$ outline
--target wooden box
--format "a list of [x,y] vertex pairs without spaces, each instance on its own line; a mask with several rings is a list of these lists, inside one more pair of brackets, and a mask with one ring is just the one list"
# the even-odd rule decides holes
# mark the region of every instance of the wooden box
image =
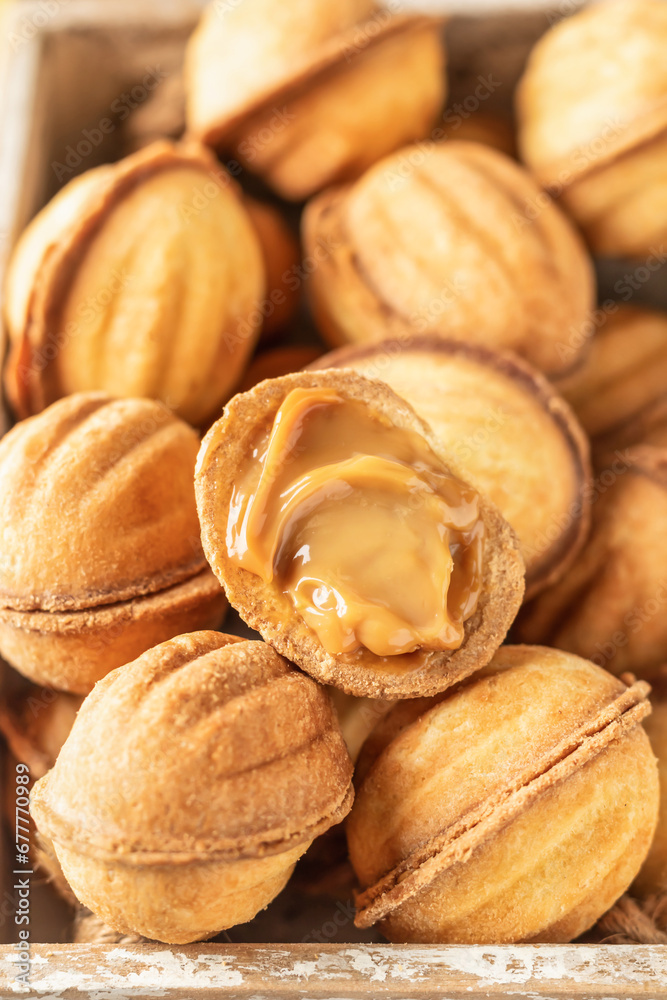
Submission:
[[[47,998],[209,998],[339,998],[375,997],[464,999],[469,997],[600,998],[611,1000],[667,997],[667,946],[579,945],[468,946],[394,946],[354,930],[350,903],[333,902],[304,907],[298,897],[284,894],[250,925],[233,929],[234,943],[207,943],[181,947],[141,944],[67,944],[67,912],[47,886],[31,881],[30,970],[28,986],[17,980],[16,898],[15,849],[8,836],[3,845],[0,894],[0,992],[2,998],[19,995]],[[34,212],[71,176],[123,153],[128,121],[153,91],[180,70],[185,41],[198,15],[201,0],[22,0],[5,13],[2,32],[0,134],[0,273],[16,237]],[[480,106],[474,95],[480,78],[495,80],[483,99],[490,109],[510,107],[512,90],[531,44],[555,19],[576,9],[576,0],[565,0],[556,6],[515,0],[508,11],[490,0],[423,0],[418,7],[449,12],[450,101],[464,116]],[[667,305],[667,285],[662,270],[637,279],[632,301]],[[602,296],[623,297],[619,291],[628,271],[635,273],[639,262],[607,262],[600,272]]]

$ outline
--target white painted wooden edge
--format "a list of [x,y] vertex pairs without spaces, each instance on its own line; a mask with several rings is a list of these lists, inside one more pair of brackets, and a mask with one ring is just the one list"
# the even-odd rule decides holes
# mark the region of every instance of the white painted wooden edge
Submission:
[[192,23],[208,0],[108,0],[104,3],[99,0],[23,0],[10,7],[9,16],[15,31],[26,25],[33,25],[36,32],[41,33],[58,32],[72,28],[79,29],[84,25],[96,26],[126,24],[130,26],[151,23],[165,29],[186,23]]
[[[24,222],[19,218],[24,177],[23,170],[28,161],[31,132],[28,126],[36,104],[41,54],[41,37],[38,33],[33,39],[24,41],[16,32],[22,23],[18,15],[17,5],[4,9],[0,18],[0,94],[2,98],[2,136],[0,142],[0,189],[2,193],[0,200],[0,278],[3,282],[8,256]],[[3,403],[3,389],[0,381],[0,437],[6,431],[7,418]],[[0,368],[3,363],[7,344],[4,325],[0,320]],[[0,310],[2,306],[2,288],[0,284]]]
[[31,119],[36,100],[41,54],[41,40],[37,35],[33,40],[12,44],[11,39],[16,36],[16,29],[19,22],[16,8],[10,7],[0,21],[0,37],[2,41],[0,52],[0,92],[2,96],[2,139],[0,143],[0,183],[2,187],[2,197],[0,201],[0,268],[4,269],[9,242],[17,235],[14,231],[16,225],[15,210],[20,201],[23,181],[22,166],[27,159],[30,130],[27,126]]
[[444,998],[455,1000],[470,996],[532,998],[540,997],[617,1000],[667,998],[667,946],[522,945],[518,946],[315,946],[311,945],[269,946],[202,944],[171,948],[159,945],[106,946],[80,945],[33,945],[28,987],[14,980],[18,956],[14,945],[0,948],[0,994],[3,998],[24,995],[59,1000],[87,996],[101,1000],[156,997],[197,998],[232,996],[236,998],[284,998],[354,1000],[361,997]]
[[[162,28],[190,21],[210,0],[106,0],[22,0],[19,11],[15,11],[16,18],[34,20],[41,31],[58,31],[85,23],[98,25],[123,23],[134,24],[157,18]],[[394,10],[413,10],[437,14],[445,13],[478,16],[488,13],[511,13],[536,11],[572,13],[575,8],[584,4],[584,0],[496,0],[380,0],[381,5]]]

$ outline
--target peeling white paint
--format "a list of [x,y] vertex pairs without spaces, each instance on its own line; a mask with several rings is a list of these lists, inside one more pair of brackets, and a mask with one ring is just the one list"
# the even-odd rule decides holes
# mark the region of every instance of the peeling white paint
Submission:
[[220,955],[211,954],[198,956],[194,960],[181,953],[165,949],[164,951],[152,951],[144,956],[124,949],[115,949],[108,953],[110,963],[115,960],[130,961],[136,965],[138,961],[144,961],[147,967],[139,973],[131,972],[126,976],[123,985],[144,986],[164,983],[166,988],[192,986],[192,977],[196,976],[201,985],[221,987],[239,986],[243,984],[243,975]]
[[291,968],[287,967],[281,968],[285,976],[294,976],[307,979],[312,975],[318,974],[318,961],[295,961]]
[[387,971],[390,963],[386,961],[378,961],[370,954],[368,950],[359,948],[360,949],[347,950],[343,953],[349,961],[353,969],[363,975],[368,977],[373,982],[384,982],[387,977]]
[[391,993],[398,988],[405,997],[410,995],[410,985],[437,980],[441,996],[446,994],[447,986],[470,993],[483,993],[500,986],[508,995],[530,999],[550,996],[550,983],[570,983],[573,995],[579,996],[578,985],[587,990],[593,984],[597,994],[610,987],[609,1000],[625,1000],[639,992],[633,987],[643,984],[642,995],[667,998],[667,947],[663,946],[453,946],[397,946],[387,945],[334,947],[202,945],[196,952],[150,946],[117,947],[107,950],[82,946],[35,946],[33,950],[30,988],[15,981],[17,951],[7,946],[0,954],[0,969],[5,973],[6,990],[0,984],[0,996],[28,994],[58,999],[67,991],[78,991],[94,1000],[130,1000],[137,995],[158,999],[180,989],[187,997],[198,988],[215,990],[258,989],[257,998],[269,996],[282,984],[307,999],[309,982],[328,982],[332,997],[344,997],[351,981],[368,984],[369,992]]
[[[34,955],[29,988],[24,987],[16,981],[8,984],[13,993],[31,992],[39,994],[48,993],[56,997],[67,990],[80,990],[95,1000],[121,1000],[126,995],[118,991],[141,988],[144,996],[163,997],[168,991],[196,986],[220,989],[242,986],[244,981],[242,973],[233,967],[229,959],[217,954],[204,954],[194,959],[171,949],[130,952],[126,949],[112,949],[107,952],[103,963],[99,963],[94,973],[77,968],[77,946],[69,946],[66,970],[52,967],[57,963],[42,955]],[[11,952],[0,967],[5,967],[12,958]],[[145,966],[137,971],[137,965]]]
[[560,980],[568,978],[568,968],[562,951],[555,948],[549,953],[536,954],[534,948],[528,951],[519,948],[482,946],[478,947],[464,946],[450,946],[447,950],[447,964],[451,970],[465,975],[478,977],[487,985],[501,985],[522,984],[536,978],[548,980]]
[[663,985],[667,997],[667,946],[650,947],[650,959],[647,946],[632,946],[536,945],[507,947],[471,946],[450,946],[445,949],[447,966],[454,973],[477,976],[486,985],[506,985],[527,983],[532,980],[540,982],[571,980],[575,982],[584,981],[589,974],[594,974],[596,982],[617,986],[619,978],[628,983],[636,983],[648,980]]

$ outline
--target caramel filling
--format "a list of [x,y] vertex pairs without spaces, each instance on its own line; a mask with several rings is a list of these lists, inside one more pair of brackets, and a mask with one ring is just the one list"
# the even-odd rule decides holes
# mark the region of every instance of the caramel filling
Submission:
[[347,400],[330,388],[309,388],[290,391],[277,413],[271,429],[257,440],[249,470],[232,494],[225,542],[230,560],[269,583],[276,583],[330,654],[352,653],[363,647],[382,657],[415,651],[457,649],[464,639],[464,623],[476,609],[481,586],[484,533],[477,492],[444,470],[424,439],[416,433],[393,426],[359,402]]

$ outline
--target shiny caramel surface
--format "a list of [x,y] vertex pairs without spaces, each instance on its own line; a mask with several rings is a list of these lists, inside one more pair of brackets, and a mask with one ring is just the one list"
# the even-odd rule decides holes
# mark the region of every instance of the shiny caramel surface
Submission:
[[446,470],[420,434],[394,426],[360,402],[347,399],[331,388],[301,388],[292,390],[281,404],[271,428],[258,436],[246,474],[235,487],[230,504],[226,538],[228,555],[236,564],[281,589],[330,654],[349,653],[364,647],[381,657],[421,650],[458,649],[464,639],[463,623],[475,611],[481,587],[484,534],[477,493]]

